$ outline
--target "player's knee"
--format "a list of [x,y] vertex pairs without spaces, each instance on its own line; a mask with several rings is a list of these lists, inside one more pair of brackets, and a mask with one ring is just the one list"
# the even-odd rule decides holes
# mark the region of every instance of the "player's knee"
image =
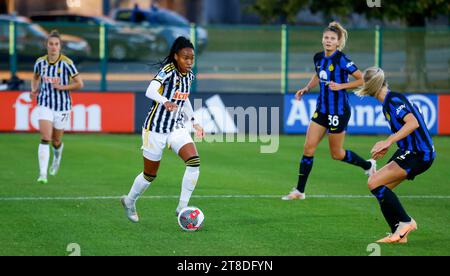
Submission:
[[374,175],[370,177],[369,176],[368,183],[368,188],[371,192],[372,191],[378,187],[379,186],[377,177]]
[[57,148],[60,146],[61,146],[62,142],[62,140],[60,139],[53,139],[52,141],[52,145]]
[[304,148],[304,155],[307,156],[314,156],[316,148],[314,145],[307,143],[305,143]]
[[341,161],[342,160],[345,158],[345,151],[331,151],[331,156],[333,160]]
[[185,161],[186,166],[192,168],[198,168],[199,170],[200,166],[200,158],[199,156],[196,156],[192,157]]

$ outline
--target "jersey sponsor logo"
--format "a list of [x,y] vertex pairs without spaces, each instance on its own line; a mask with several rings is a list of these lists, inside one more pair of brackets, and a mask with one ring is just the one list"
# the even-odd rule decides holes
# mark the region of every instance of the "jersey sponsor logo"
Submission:
[[56,83],[60,83],[61,79],[58,77],[49,77],[45,76],[42,78],[44,83],[49,83],[51,84]]
[[402,105],[396,109],[396,112],[397,116],[400,115],[401,111],[405,109],[406,109],[406,105]]
[[176,92],[173,97],[174,100],[179,100],[186,101],[188,98],[190,94],[188,93],[183,93],[179,91],[176,91]]
[[322,70],[319,74],[319,78],[323,81],[327,81],[328,79],[328,75],[326,71],[324,70]]

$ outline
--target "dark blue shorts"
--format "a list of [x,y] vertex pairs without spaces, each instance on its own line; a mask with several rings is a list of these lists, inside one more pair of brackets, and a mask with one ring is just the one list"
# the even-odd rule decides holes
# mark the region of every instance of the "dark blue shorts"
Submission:
[[342,115],[334,115],[322,113],[317,110],[314,114],[312,121],[324,127],[329,131],[327,132],[334,134],[338,134],[346,131],[348,126],[349,121],[351,116],[351,112],[349,110],[347,111]]
[[424,159],[424,153],[419,153],[407,151],[399,149],[391,158],[388,163],[393,162],[397,163],[400,167],[406,171],[408,175],[407,178],[409,180],[414,180],[416,176],[420,175],[426,171],[433,165],[434,159],[426,161]]

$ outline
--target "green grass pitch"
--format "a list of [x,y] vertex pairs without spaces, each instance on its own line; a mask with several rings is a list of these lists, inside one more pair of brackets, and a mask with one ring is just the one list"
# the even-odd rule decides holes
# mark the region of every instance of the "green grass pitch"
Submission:
[[[368,256],[367,246],[384,236],[388,229],[375,199],[371,198],[366,183],[367,179],[359,168],[331,160],[327,141],[323,141],[317,152],[314,166],[307,188],[308,200],[301,202],[283,202],[279,198],[295,186],[304,136],[280,136],[280,150],[275,154],[259,154],[259,143],[197,143],[202,161],[200,180],[190,204],[202,208],[206,217],[204,229],[194,233],[183,232],[177,225],[175,214],[184,168],[183,162],[170,151],[165,152],[158,177],[137,205],[142,222],[134,225],[127,220],[118,198],[128,192],[136,175],[142,171],[141,142],[138,135],[76,135],[68,134],[64,137],[65,147],[61,169],[57,177],[50,177],[47,185],[36,184],[38,173],[37,151],[39,134],[0,134],[0,255],[68,255],[67,246],[71,243],[79,243],[82,255],[156,255],[173,256],[210,255],[217,256],[330,255],[355,255]],[[450,137],[436,137],[437,160],[432,168],[413,182],[404,182],[396,191],[406,209],[418,222],[419,230],[411,234],[407,245],[381,245],[381,255],[450,255],[450,169]],[[383,137],[347,136],[346,147],[367,158],[372,145]]]

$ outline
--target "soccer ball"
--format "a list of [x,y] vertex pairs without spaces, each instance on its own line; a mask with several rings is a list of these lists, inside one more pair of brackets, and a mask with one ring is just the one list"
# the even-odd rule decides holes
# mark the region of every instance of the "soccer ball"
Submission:
[[204,215],[202,211],[198,208],[194,207],[187,207],[183,209],[179,212],[178,219],[178,223],[181,228],[185,231],[196,231],[202,228],[204,220]]

